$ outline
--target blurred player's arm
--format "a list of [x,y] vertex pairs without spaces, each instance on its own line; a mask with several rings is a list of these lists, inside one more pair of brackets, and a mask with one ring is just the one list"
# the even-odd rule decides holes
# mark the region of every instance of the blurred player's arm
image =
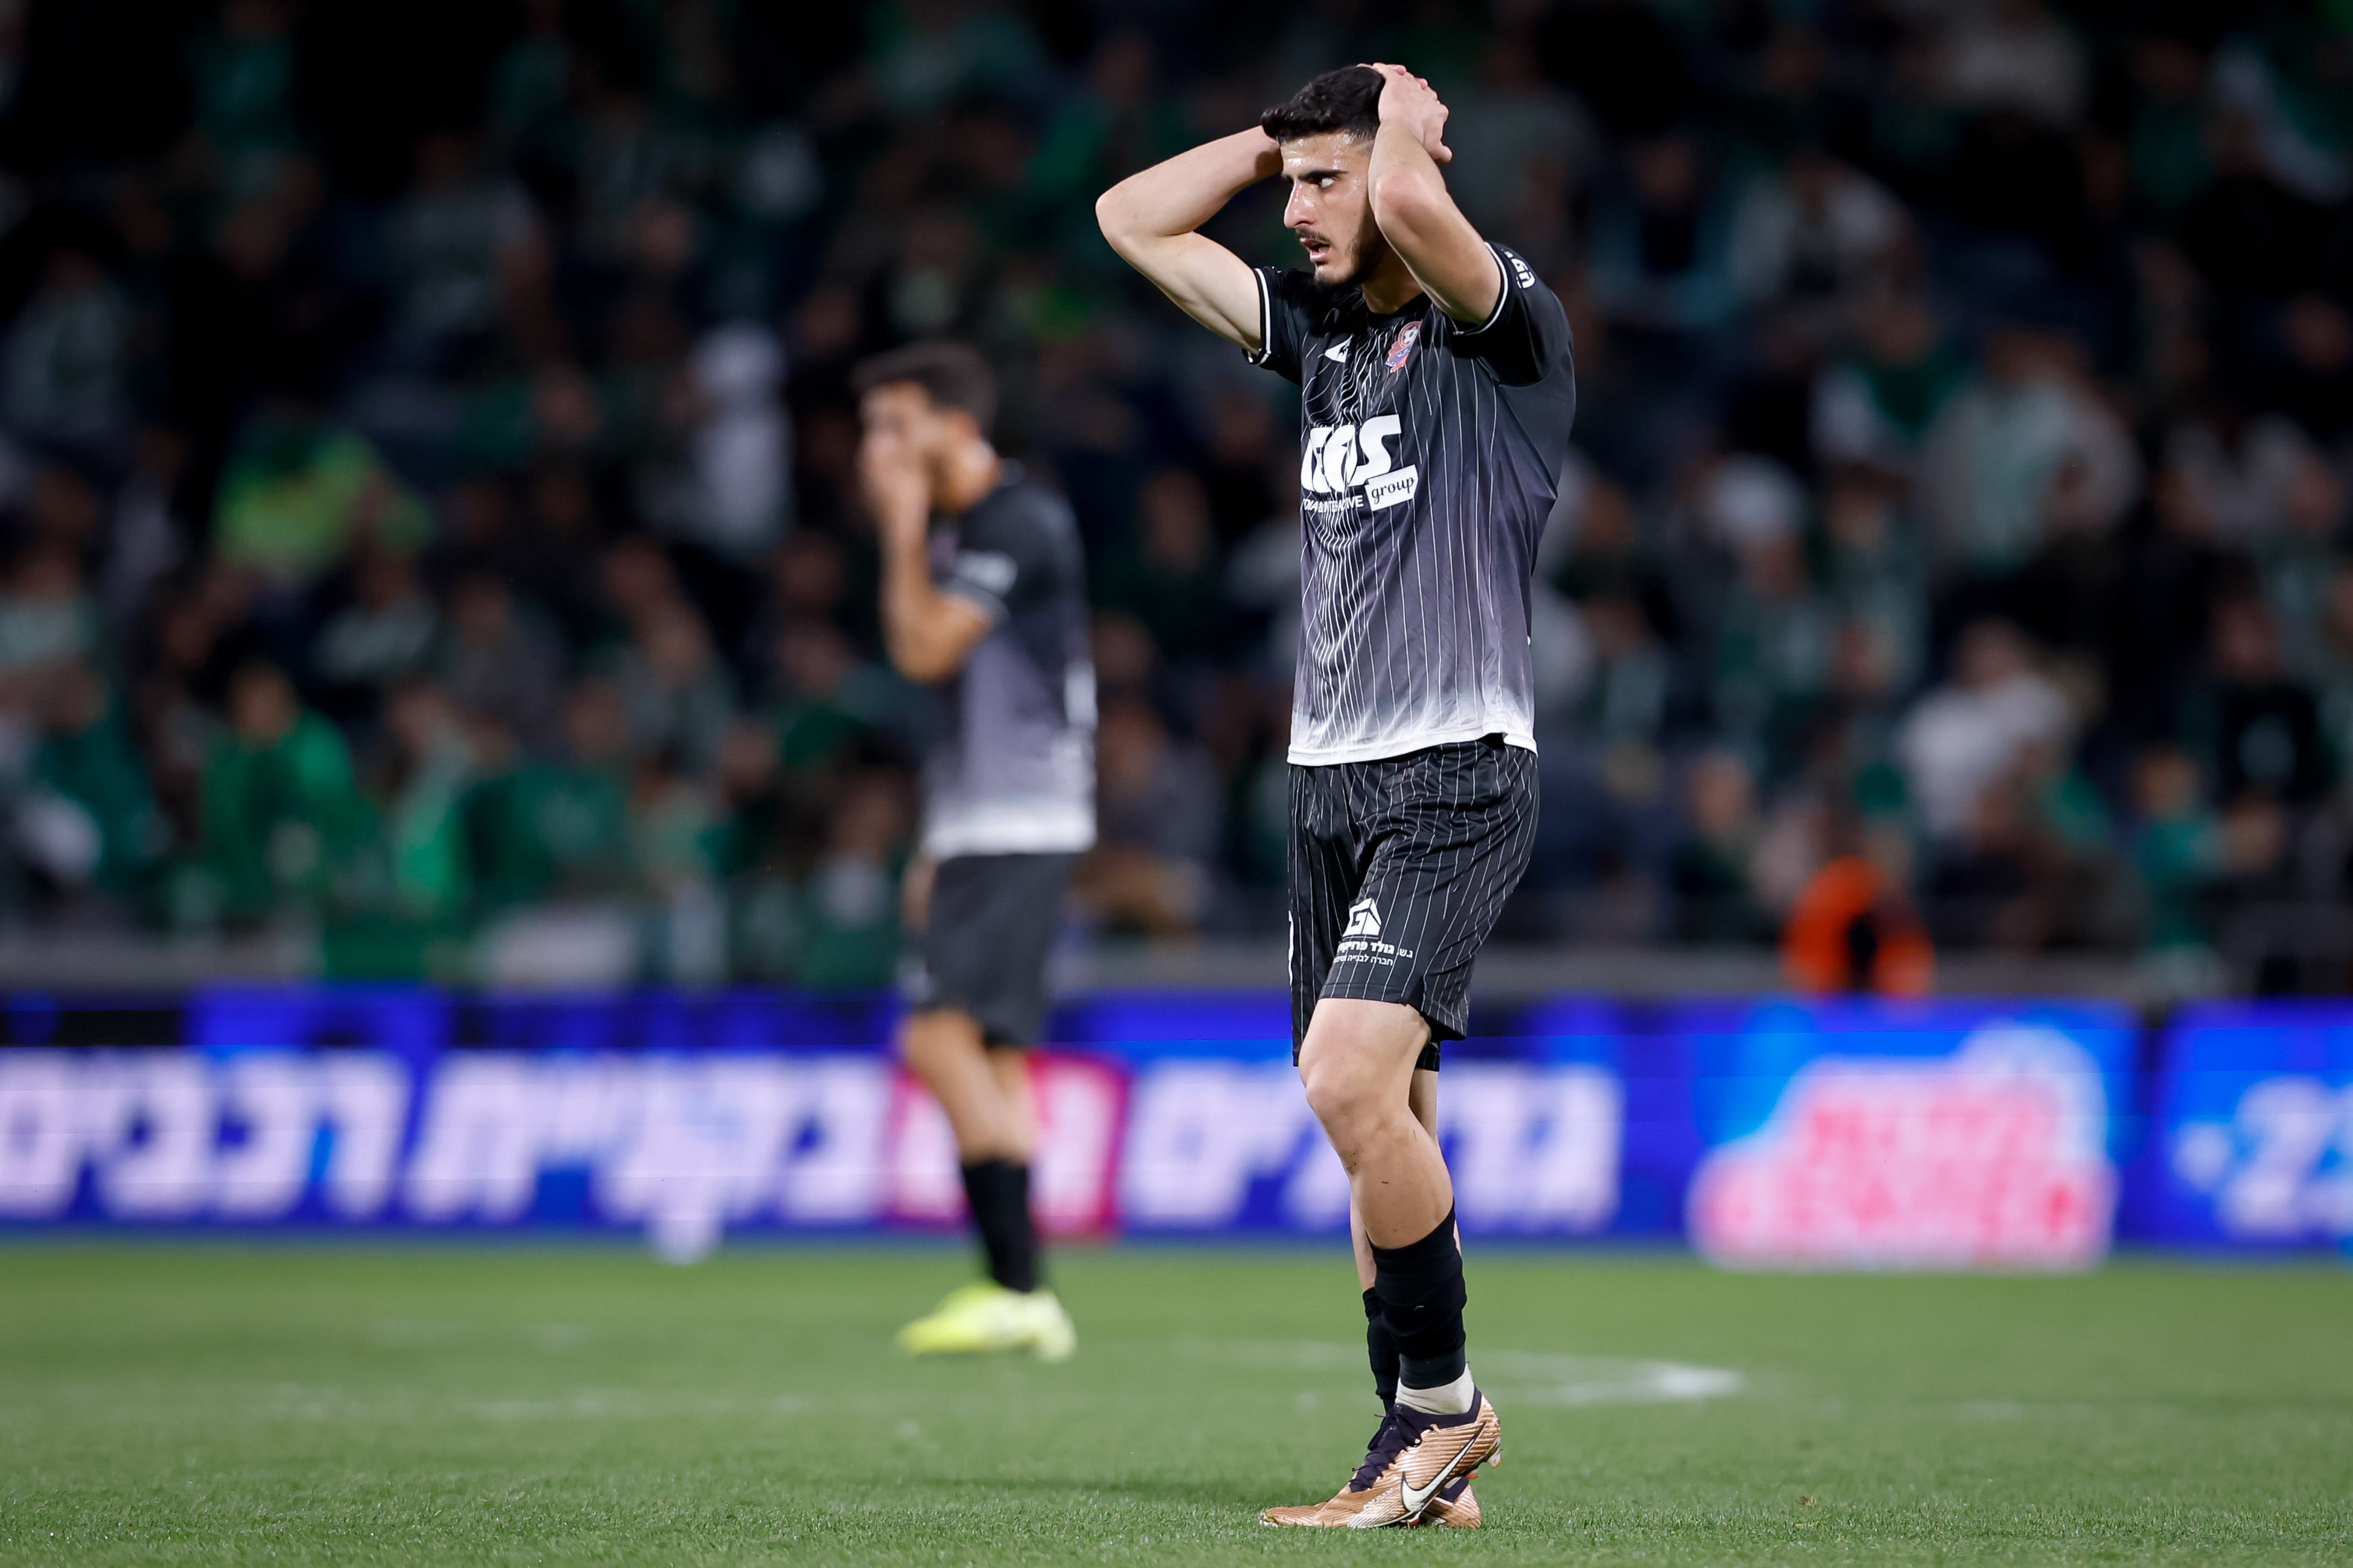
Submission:
[[1113,248],[1197,321],[1252,353],[1262,348],[1260,286],[1250,267],[1228,248],[1195,232],[1240,192],[1282,171],[1280,146],[1261,130],[1254,128],[1199,146],[1127,178],[1098,198],[1095,209],[1100,227]]
[[860,477],[867,506],[876,524],[881,557],[881,616],[886,650],[892,664],[908,680],[929,685],[955,673],[996,622],[989,611],[964,595],[941,591],[932,579],[928,542],[931,506],[930,483],[920,465],[897,439],[870,430],[860,448]]
[[1452,201],[1438,165],[1451,157],[1441,138],[1449,110],[1428,83],[1396,64],[1374,66],[1388,79],[1378,105],[1380,122],[1368,168],[1368,192],[1374,219],[1385,239],[1441,310],[1454,321],[1475,328],[1491,321],[1504,295],[1502,265]]

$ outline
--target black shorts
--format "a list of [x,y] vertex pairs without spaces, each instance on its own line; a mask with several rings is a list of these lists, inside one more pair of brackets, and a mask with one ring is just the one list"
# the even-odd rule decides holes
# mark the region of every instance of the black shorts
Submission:
[[1535,754],[1493,736],[1371,762],[1290,768],[1290,967],[1295,1061],[1316,1002],[1324,997],[1373,999],[1414,1006],[1433,1036],[1419,1065],[1435,1070],[1440,1040],[1461,1038],[1467,1021],[1467,994],[1472,963],[1529,862],[1538,816]]
[[911,943],[902,982],[902,997],[913,1011],[954,1007],[977,1021],[988,1046],[1026,1047],[1036,1043],[1049,1004],[1046,973],[1048,956],[1061,920],[1065,891],[1078,857],[1070,853],[952,857],[936,866],[924,931]]

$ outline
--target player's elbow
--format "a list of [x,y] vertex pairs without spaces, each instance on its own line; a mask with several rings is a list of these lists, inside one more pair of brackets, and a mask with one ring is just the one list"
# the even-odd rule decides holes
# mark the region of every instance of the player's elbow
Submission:
[[1131,258],[1138,236],[1131,206],[1123,195],[1124,183],[1103,193],[1094,203],[1094,214],[1100,230],[1113,251],[1124,258]]
[[906,680],[918,685],[935,684],[955,673],[961,662],[960,657],[945,647],[929,640],[916,637],[892,638],[887,650],[893,668]]

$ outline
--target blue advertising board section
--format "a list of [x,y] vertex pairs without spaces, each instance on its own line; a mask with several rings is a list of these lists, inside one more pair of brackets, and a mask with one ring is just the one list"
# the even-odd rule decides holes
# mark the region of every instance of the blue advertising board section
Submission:
[[2154,1132],[2144,1165],[2143,1210],[2135,1217],[2152,1238],[2187,1245],[2269,1247],[2345,1242],[2353,1236],[2353,1005],[2338,1003],[2215,1003],[2189,1007],[2176,1017],[2164,1037],[2154,1097]]
[[[1565,996],[1481,1012],[1445,1059],[1440,1124],[1466,1234],[1504,1239],[1683,1241],[1730,1268],[2074,1268],[2097,1261],[2115,1239],[2244,1249],[2339,1245],[2353,1229],[2353,1005],[2221,1004],[2191,1008],[2150,1036],[2119,1008],[2045,1002],[1760,1002],[1638,1007]],[[0,1016],[0,1226],[327,1226],[383,1231],[640,1231],[670,1256],[697,1257],[727,1237],[945,1229],[960,1220],[962,1194],[945,1118],[892,1062],[890,998],[746,992],[583,998],[459,995],[408,989],[218,988],[170,1003],[11,997]],[[1056,1235],[1340,1237],[1348,1189],[1299,1091],[1281,994],[1097,994],[1063,1004],[1033,1073],[1042,1137],[1032,1184],[1042,1223]]]

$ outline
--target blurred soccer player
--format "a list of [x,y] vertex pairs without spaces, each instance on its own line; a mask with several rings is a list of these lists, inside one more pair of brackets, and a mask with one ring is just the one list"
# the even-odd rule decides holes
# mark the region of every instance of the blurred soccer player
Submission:
[[[1443,179],[1445,108],[1427,83],[1398,66],[1378,64],[1319,75],[1251,129],[1201,146],[1124,181],[1098,200],[1098,217],[1112,246],[1196,320],[1303,388],[1303,628],[1291,741],[1290,864],[1294,1053],[1309,1102],[1351,1177],[1351,1216],[1374,1376],[1386,1413],[1360,1468],[1328,1502],[1264,1511],[1272,1525],[1478,1524],[1471,1473],[1499,1452],[1500,1426],[1466,1363],[1462,1266],[1449,1175],[1434,1133],[1439,1041],[1462,1037],[1471,964],[1528,861],[1536,817],[1528,594],[1535,547],[1566,460],[1575,400],[1568,324],[1561,303],[1515,252],[1483,241],[1450,199]],[[1289,183],[1286,221],[1305,249],[1308,270],[1255,269],[1197,231],[1241,189],[1279,174]]]
[[927,918],[906,966],[902,1056],[944,1107],[959,1148],[963,1179],[989,1278],[959,1289],[899,1334],[901,1347],[916,1354],[1031,1348],[1046,1361],[1069,1356],[1076,1337],[1060,1301],[1041,1285],[1029,1178],[1035,1132],[1024,1048],[1035,1042],[1047,1005],[1045,966],[1074,859],[1093,844],[1092,741],[1095,715],[1081,543],[1067,505],[997,453],[988,438],[995,387],[981,357],[961,344],[920,343],[865,363],[856,375],[863,424],[860,475],[881,543],[881,618],[890,659],[909,680],[936,688],[933,729],[924,760],[923,853],[931,868]]

